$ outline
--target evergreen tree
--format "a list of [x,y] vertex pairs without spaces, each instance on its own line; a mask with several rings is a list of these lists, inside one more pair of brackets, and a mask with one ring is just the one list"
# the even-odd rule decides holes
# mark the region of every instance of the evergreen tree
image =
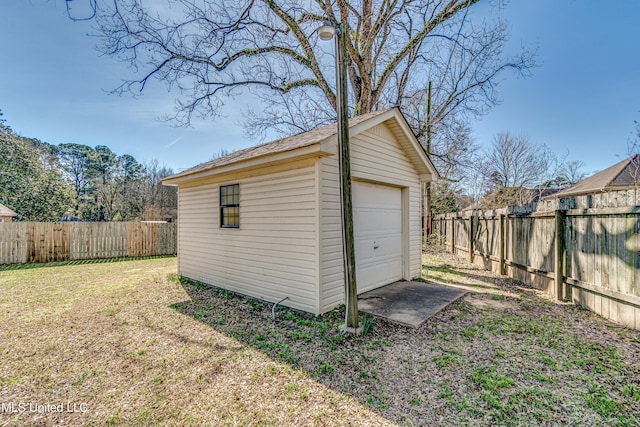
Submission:
[[62,178],[58,170],[44,168],[39,151],[29,144],[27,140],[9,132],[5,125],[0,130],[0,202],[16,212],[19,220],[38,221],[54,221],[58,219],[73,206],[74,195],[73,190]]

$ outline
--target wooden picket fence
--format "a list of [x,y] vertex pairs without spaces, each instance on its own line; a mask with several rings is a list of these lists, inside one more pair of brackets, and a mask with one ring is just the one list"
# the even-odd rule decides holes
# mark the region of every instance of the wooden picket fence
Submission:
[[434,239],[446,247],[453,253],[467,257],[470,261],[501,274],[517,279],[547,293],[558,300],[566,300],[590,309],[603,316],[632,328],[640,329],[640,207],[613,207],[594,209],[575,209],[527,213],[509,213],[507,209],[481,212],[477,211],[435,216],[432,220]]
[[127,222],[12,222],[10,223],[0,223],[0,264],[7,264],[31,262],[46,262],[106,258],[137,257],[176,254],[176,223]]

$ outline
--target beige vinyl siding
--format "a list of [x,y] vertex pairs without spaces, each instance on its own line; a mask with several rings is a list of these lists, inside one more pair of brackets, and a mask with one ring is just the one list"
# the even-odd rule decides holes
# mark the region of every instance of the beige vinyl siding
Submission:
[[[194,186],[184,186],[180,187],[179,267],[181,275],[240,293],[273,302],[289,297],[283,304],[313,313],[318,311],[317,201],[315,168],[315,158],[274,167],[265,167],[262,174],[258,176],[229,175],[201,182]],[[220,228],[219,185],[240,183],[240,229]]]
[[[405,216],[408,220],[409,234],[407,245],[409,254],[404,254],[404,280],[419,277],[421,273],[421,208],[419,175],[386,124],[381,124],[351,137],[350,141],[351,167],[352,179],[370,181],[375,183],[386,184],[406,188],[409,211]],[[340,230],[340,209],[338,172],[338,155],[321,159],[322,193],[321,238],[321,311],[325,312],[344,302],[342,248]]]
[[344,303],[343,247],[342,246],[340,197],[338,165],[338,155],[320,159],[321,189],[320,197],[321,201],[320,230],[321,237],[320,242],[320,294],[321,312],[326,312],[340,304]]

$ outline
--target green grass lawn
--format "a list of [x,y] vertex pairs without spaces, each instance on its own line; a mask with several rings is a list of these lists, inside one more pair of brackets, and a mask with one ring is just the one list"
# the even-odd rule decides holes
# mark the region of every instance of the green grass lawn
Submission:
[[[275,322],[271,320],[271,307],[254,300],[177,278],[175,258],[22,269],[0,271],[0,404],[0,425],[93,425],[97,426],[190,425],[368,425],[638,425],[640,409],[640,333],[619,327],[577,307],[552,303],[527,289],[441,255],[429,254],[426,278],[465,285],[471,293],[416,331],[376,321],[365,337],[346,338],[337,331],[343,317],[340,309],[317,318],[280,308]],[[65,412],[53,412],[61,403]]]

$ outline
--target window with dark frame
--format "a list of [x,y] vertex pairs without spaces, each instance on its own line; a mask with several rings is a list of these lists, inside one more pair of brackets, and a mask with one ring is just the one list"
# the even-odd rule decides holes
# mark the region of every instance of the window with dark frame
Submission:
[[220,226],[223,228],[239,228],[240,224],[239,217],[239,206],[240,202],[239,195],[239,184],[233,184],[231,185],[220,186]]

